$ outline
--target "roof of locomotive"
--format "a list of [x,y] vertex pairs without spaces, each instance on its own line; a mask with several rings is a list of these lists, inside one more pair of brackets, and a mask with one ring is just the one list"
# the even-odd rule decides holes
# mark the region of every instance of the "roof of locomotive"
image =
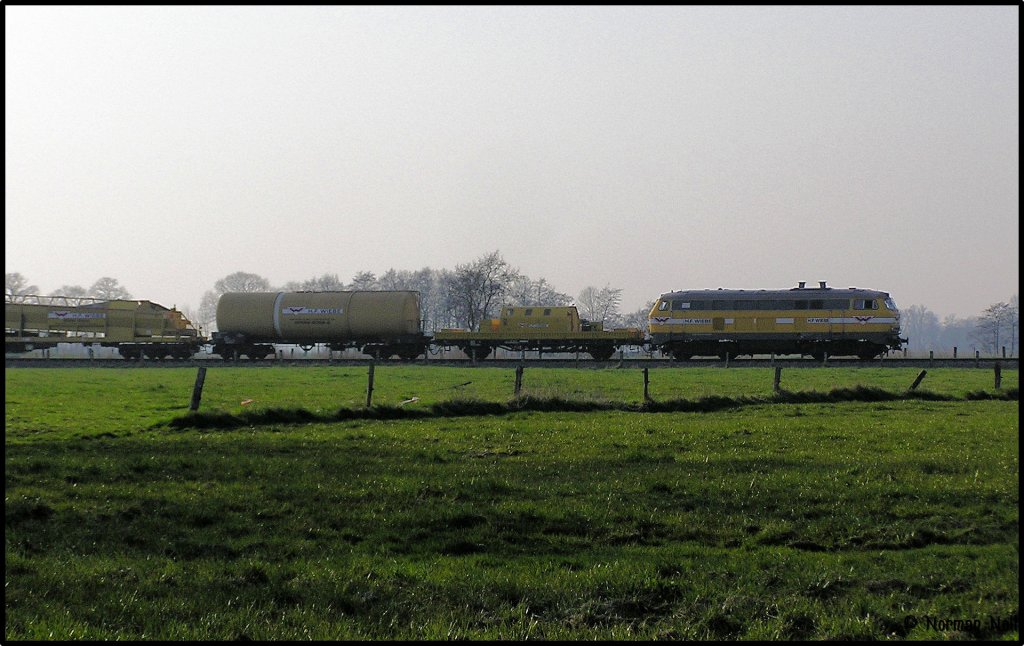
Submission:
[[764,289],[752,290],[719,288],[715,289],[673,291],[661,294],[660,299],[673,299],[685,297],[700,299],[718,299],[727,298],[757,300],[766,299],[793,298],[799,296],[804,296],[808,298],[835,297],[888,297],[889,293],[875,290],[853,287],[846,288],[818,287],[796,287],[783,289]]

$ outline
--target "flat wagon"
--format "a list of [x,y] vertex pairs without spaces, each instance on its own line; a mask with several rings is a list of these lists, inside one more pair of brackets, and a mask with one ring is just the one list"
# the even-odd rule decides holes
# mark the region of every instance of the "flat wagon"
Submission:
[[434,344],[446,347],[457,347],[473,358],[482,359],[498,348],[510,350],[534,350],[542,352],[584,352],[599,360],[608,360],[621,346],[640,345],[644,343],[643,332],[637,328],[620,328],[605,330],[602,323],[581,319],[575,306],[507,306],[502,308],[499,318],[486,320],[477,330],[457,329],[444,329],[434,333]]
[[51,348],[63,343],[90,346],[115,347],[125,359],[137,359],[143,356],[153,359],[190,357],[199,350],[204,341],[195,327],[181,312],[146,300],[104,300],[85,298],[41,296],[20,296],[16,303],[9,295],[5,300],[5,352],[18,353]]

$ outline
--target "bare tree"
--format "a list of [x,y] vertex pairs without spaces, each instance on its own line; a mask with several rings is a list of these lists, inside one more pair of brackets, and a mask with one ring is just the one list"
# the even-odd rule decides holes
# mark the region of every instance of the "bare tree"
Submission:
[[374,273],[370,271],[360,271],[353,277],[352,282],[348,285],[348,289],[354,291],[369,291],[377,289],[377,279]]
[[527,306],[552,305],[557,306],[568,305],[572,300],[569,295],[557,291],[543,278],[533,280],[524,275],[516,275],[510,283],[507,296],[506,305]]
[[214,291],[208,290],[203,295],[198,309],[195,314],[196,318],[192,319],[193,323],[198,327],[204,330],[211,330],[215,327],[217,306],[219,301],[220,294]]
[[1017,354],[1016,344],[1019,339],[1019,297],[1015,294],[1009,301],[1011,317],[1009,324],[1011,356]]
[[612,288],[606,284],[605,288],[586,287],[580,293],[577,300],[578,305],[581,309],[581,317],[596,322],[615,322],[620,316],[618,308],[621,301],[621,288]]
[[320,276],[309,279],[301,283],[301,289],[307,291],[344,291],[344,282],[340,280],[337,274],[324,273]]
[[39,293],[39,288],[35,285],[29,284],[27,279],[21,274],[17,272],[5,273],[5,300],[15,303],[28,301],[27,296],[31,295],[35,295]]
[[88,297],[88,289],[78,285],[64,285],[59,288],[51,292],[49,296],[57,297],[80,298]]
[[250,293],[255,292],[263,292],[270,291],[270,285],[269,280],[259,275],[243,272],[235,272],[215,282],[214,289],[218,296],[225,293],[240,292]]
[[447,286],[447,297],[450,310],[459,324],[475,330],[480,322],[490,317],[495,308],[501,303],[512,279],[518,274],[501,256],[500,252],[495,251],[481,257],[471,263],[457,265]]
[[414,273],[406,270],[402,270],[388,269],[376,282],[378,288],[384,290],[410,290],[414,289],[415,280]]
[[640,329],[646,336],[649,332],[649,315],[651,310],[657,301],[651,301],[648,305],[625,315],[621,319],[622,325],[626,327],[634,327]]
[[995,353],[999,352],[1002,343],[1009,337],[1015,336],[1014,327],[1017,320],[1017,313],[1014,307],[1007,303],[1001,302],[987,308],[979,318],[976,327],[976,335],[983,348]]
[[941,325],[937,316],[926,307],[919,305],[913,305],[901,312],[900,320],[901,324],[901,334],[909,339],[908,349],[915,350],[927,350],[934,349],[938,344],[941,329]]
[[103,300],[108,300],[131,299],[133,295],[120,285],[117,279],[110,277],[101,277],[88,289],[88,295],[95,298]]

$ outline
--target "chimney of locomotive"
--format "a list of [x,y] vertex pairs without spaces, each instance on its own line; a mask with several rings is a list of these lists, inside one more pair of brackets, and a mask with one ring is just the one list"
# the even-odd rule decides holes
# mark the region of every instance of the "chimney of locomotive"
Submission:
[[819,285],[820,289],[826,289],[826,281],[819,281]]
[[798,284],[798,289],[804,289],[806,284],[806,281],[800,281]]

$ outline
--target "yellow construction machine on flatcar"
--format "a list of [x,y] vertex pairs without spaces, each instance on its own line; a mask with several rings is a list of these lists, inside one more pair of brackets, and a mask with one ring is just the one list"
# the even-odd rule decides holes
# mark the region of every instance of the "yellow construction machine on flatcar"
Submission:
[[619,347],[644,344],[643,332],[637,328],[619,328],[605,330],[602,323],[581,319],[575,306],[507,306],[502,308],[500,318],[485,320],[476,331],[461,329],[445,329],[434,332],[433,344],[448,347],[457,347],[472,358],[482,359],[498,348],[514,351],[563,352],[584,352],[599,360],[608,360]]

